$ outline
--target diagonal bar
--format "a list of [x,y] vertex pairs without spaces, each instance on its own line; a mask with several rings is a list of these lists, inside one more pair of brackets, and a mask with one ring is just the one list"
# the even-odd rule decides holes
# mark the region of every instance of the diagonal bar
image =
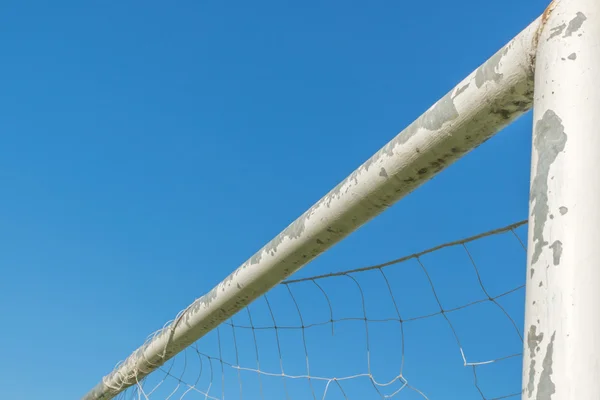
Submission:
[[[540,17],[466,78],[290,225],[208,293],[195,301],[176,317],[174,321],[156,334],[132,354],[83,397],[84,400],[108,400],[138,382],[158,367],[303,266],[435,175],[465,154],[478,146],[531,108],[533,96],[533,64],[540,22]],[[342,138],[339,144],[341,150],[343,143]]]

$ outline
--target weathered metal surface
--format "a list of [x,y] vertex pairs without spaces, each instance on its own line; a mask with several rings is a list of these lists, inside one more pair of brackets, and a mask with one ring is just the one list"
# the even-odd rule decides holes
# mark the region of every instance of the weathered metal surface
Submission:
[[538,37],[536,67],[529,234],[525,329],[528,333],[524,351],[523,386],[522,398],[527,400],[576,399],[600,399],[600,192],[600,180],[596,175],[600,168],[600,112],[600,2],[596,0],[555,0],[545,13]]
[[498,131],[531,108],[533,99],[533,65],[536,34],[540,23],[538,19],[459,84],[319,201],[212,290],[194,302],[169,325],[136,351],[83,398],[87,400],[107,400],[135,383],[183,349],[201,337],[317,256],[422,184],[463,155],[483,143]]

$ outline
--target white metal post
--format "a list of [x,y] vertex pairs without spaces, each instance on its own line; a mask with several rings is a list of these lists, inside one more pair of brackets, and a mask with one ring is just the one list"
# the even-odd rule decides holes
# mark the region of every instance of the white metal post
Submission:
[[600,0],[556,0],[546,11],[539,34],[535,76],[534,117],[526,305],[526,342],[524,348],[523,399],[549,400],[600,399]]

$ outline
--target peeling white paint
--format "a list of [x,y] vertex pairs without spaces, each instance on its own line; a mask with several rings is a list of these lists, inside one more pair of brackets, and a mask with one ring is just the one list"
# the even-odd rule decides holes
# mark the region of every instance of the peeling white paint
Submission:
[[600,399],[600,289],[600,269],[598,265],[600,258],[600,182],[595,173],[600,167],[600,112],[600,2],[596,0],[556,0],[545,16],[545,23],[540,32],[536,64],[530,206],[530,213],[525,321],[533,336],[525,345],[523,372],[523,399],[549,400],[578,399]]

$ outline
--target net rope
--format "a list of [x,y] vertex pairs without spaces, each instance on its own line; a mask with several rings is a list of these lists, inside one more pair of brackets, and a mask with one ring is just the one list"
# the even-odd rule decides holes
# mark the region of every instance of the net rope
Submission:
[[[227,399],[361,399],[365,398],[434,399],[449,390],[442,398],[497,400],[521,396],[520,377],[523,336],[521,329],[522,319],[519,308],[523,308],[526,249],[526,220],[514,224],[376,265],[285,281],[117,397],[122,400]],[[450,284],[450,279],[436,279],[442,270],[454,275],[460,265],[464,272]],[[457,298],[469,291],[470,300],[449,305],[446,292]],[[473,285],[456,287],[456,280],[464,276]],[[486,369],[506,363],[510,365],[486,374]],[[449,351],[428,350],[423,342]],[[410,284],[418,275],[423,282],[421,286]],[[460,393],[449,387],[455,383],[463,388]],[[466,345],[469,340],[478,345],[472,351]],[[426,299],[431,309],[421,312]],[[478,249],[478,242],[487,241],[487,245]],[[479,296],[470,296],[476,287]],[[429,374],[439,373],[436,378],[428,378]],[[414,291],[414,297],[401,294]],[[465,372],[470,375],[468,388]],[[441,357],[447,353],[447,360],[442,362]],[[471,315],[467,311],[480,310]]]

